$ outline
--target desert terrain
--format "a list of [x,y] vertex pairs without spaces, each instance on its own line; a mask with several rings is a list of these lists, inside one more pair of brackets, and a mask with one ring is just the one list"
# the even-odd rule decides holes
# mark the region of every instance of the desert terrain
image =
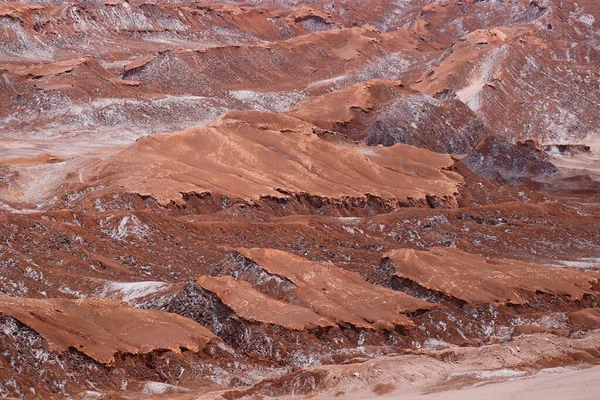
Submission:
[[0,397],[31,399],[482,399],[599,399],[600,393],[600,3],[595,0],[224,0],[220,2],[188,0],[0,0]]

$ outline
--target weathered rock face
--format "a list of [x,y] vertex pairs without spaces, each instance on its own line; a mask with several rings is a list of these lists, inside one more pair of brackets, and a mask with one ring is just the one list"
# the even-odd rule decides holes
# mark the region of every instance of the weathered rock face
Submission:
[[436,303],[444,310],[443,317],[436,315],[444,330],[435,332],[440,327],[426,324],[432,317],[425,314],[418,319],[421,323],[417,328],[427,333],[427,338],[435,337],[439,340],[454,341],[460,336],[468,335],[471,339],[479,338],[489,342],[512,335],[539,333],[551,333],[565,336],[573,327],[593,326],[594,316],[588,307],[597,307],[599,298],[599,273],[560,269],[555,266],[547,266],[506,259],[489,259],[450,248],[435,248],[429,251],[406,249],[394,250],[386,254],[380,266],[374,272],[370,280],[421,299]]
[[[480,347],[456,347],[449,349],[422,349],[412,353],[361,361],[353,364],[324,366],[299,371],[243,389],[224,392],[222,396],[229,399],[250,398],[265,393],[271,396],[285,396],[292,392],[308,396],[317,394],[333,398],[348,395],[366,398],[379,394],[403,395],[407,393],[416,396],[436,390],[456,392],[461,387],[461,396],[469,393],[467,386],[484,382],[491,384],[505,381],[507,374],[513,382],[521,377],[534,378],[544,374],[526,372],[529,365],[543,365],[553,369],[557,365],[562,365],[570,359],[593,359],[598,345],[597,335],[584,335],[574,340],[549,334],[522,336],[509,343],[501,343]],[[569,379],[575,379],[577,375],[563,377],[559,374],[549,376],[546,384],[552,388],[556,379],[561,379],[561,388],[569,384]],[[592,382],[600,368],[596,367],[586,373],[590,376],[584,382]],[[522,392],[539,393],[540,388],[534,385]],[[492,387],[487,394],[495,396],[499,392]],[[519,390],[505,383],[504,390]],[[545,354],[544,362],[540,363],[539,353]],[[415,374],[424,375],[423,379],[415,379]],[[577,382],[570,390],[577,391]],[[474,397],[482,392],[475,390]],[[482,380],[480,376],[489,376]],[[442,392],[436,396],[446,395]]]
[[[243,279],[256,285],[265,292],[277,298],[305,306],[339,325],[350,325],[360,329],[391,330],[396,326],[412,327],[412,322],[401,313],[407,313],[430,309],[432,305],[398,293],[390,292],[366,283],[358,276],[331,265],[315,263],[282,251],[266,249],[238,249],[230,260],[217,268],[212,274],[230,274],[237,279]],[[365,304],[365,299],[369,299],[370,305]],[[293,265],[293,270],[288,266]]]
[[428,392],[528,374],[541,368],[599,362],[600,162],[598,155],[599,32],[600,10],[594,1],[379,1],[319,0],[199,2],[195,1],[86,1],[36,0],[0,4],[0,396],[27,398],[251,398],[265,396],[370,397],[408,388]]
[[[600,56],[596,48],[597,33],[592,33],[595,19],[583,9],[571,4],[565,8],[560,5],[552,5],[547,8],[544,16],[538,20],[537,25],[527,25],[481,30],[469,33],[456,42],[443,60],[429,71],[412,87],[433,96],[450,91],[477,113],[492,131],[509,139],[533,139],[546,143],[588,140],[598,129],[597,122],[592,115],[598,107],[594,99],[598,89],[598,70],[590,65]],[[570,26],[564,26],[565,14],[578,15]],[[544,28],[539,28],[543,22]]]
[[105,364],[112,364],[118,354],[142,354],[159,349],[174,351],[178,352],[182,349],[198,352],[204,349],[209,342],[214,339],[214,335],[209,331],[192,323],[188,319],[174,317],[168,314],[152,311],[143,311],[125,306],[120,303],[102,300],[74,301],[63,299],[56,299],[52,301],[3,297],[2,302],[2,313],[17,320],[37,332],[49,342],[52,351],[63,352],[73,348],[98,362]]
[[480,119],[467,107],[462,102],[453,99],[444,101],[437,100],[421,93],[412,93],[405,98],[397,100],[389,105],[366,130],[365,142],[370,145],[382,144],[388,146],[398,143],[402,143],[424,148],[440,153],[461,154],[469,152],[480,139],[490,132]]
[[385,146],[392,146],[397,143],[401,143],[423,148],[440,153],[468,153],[480,139],[490,132],[480,119],[461,101],[454,99],[436,99],[419,92],[404,88],[403,83],[379,80],[371,80],[303,101],[290,111],[291,115],[312,123],[324,129],[340,132],[352,139],[364,140],[368,145],[375,146],[381,144]]
[[[591,326],[595,318],[586,309],[597,304],[599,274],[504,259],[489,259],[452,249],[437,248],[430,251],[399,249],[387,253],[380,265],[372,270],[367,281],[334,265],[318,263],[278,250],[266,249],[239,249],[216,266],[209,277],[200,277],[191,282],[179,293],[165,302],[159,302],[161,309],[189,317],[209,328],[233,346],[282,364],[307,366],[332,363],[360,355],[385,354],[411,337],[413,345],[430,346],[434,343],[471,344],[528,332],[568,332],[570,326]],[[312,354],[306,351],[307,346],[318,350]]]
[[435,248],[427,252],[408,249],[397,250],[386,254],[384,273],[390,285],[400,287],[401,283],[395,284],[390,282],[394,280],[412,282],[424,292],[438,293],[471,304],[512,305],[522,305],[533,296],[546,294],[563,296],[570,300],[581,300],[587,295],[597,297],[599,293],[592,289],[598,283],[599,275],[579,271],[567,270],[510,260],[501,260],[487,259],[453,249]]
[[[307,366],[333,362],[365,354],[382,354],[393,350],[388,344],[404,342],[406,331],[414,329],[415,325],[408,315],[433,309],[436,305],[367,282],[361,277],[333,265],[313,262],[286,252],[270,249],[239,249],[217,266],[209,276],[200,277],[187,284],[181,292],[160,303],[161,309],[191,318],[207,327],[233,346],[283,364]],[[155,307],[151,301],[148,306]]]
[[261,112],[233,112],[224,116],[208,127],[167,136],[146,138],[113,157],[101,166],[92,166],[90,184],[96,186],[122,186],[125,191],[153,197],[161,204],[182,203],[184,193],[209,194],[215,196],[225,196],[234,201],[240,200],[258,202],[265,197],[282,201],[300,195],[308,195],[327,202],[362,206],[372,197],[391,208],[403,205],[435,205],[451,207],[457,204],[458,189],[462,182],[460,175],[448,170],[454,164],[450,157],[403,145],[372,150],[361,146],[351,146],[329,143],[320,138],[318,128],[291,117]]
[[[233,383],[240,382],[227,374],[217,377],[210,374],[211,369],[219,368],[219,363],[212,358],[218,355],[236,358],[233,349],[229,349],[209,330],[189,319],[160,311],[142,310],[127,306],[119,302],[106,300],[26,299],[3,296],[0,300],[0,350],[2,354],[0,380],[0,390],[3,396],[14,396],[32,398],[62,396],[66,393],[76,393],[86,390],[142,390],[146,381],[163,381],[166,385],[203,380],[209,386],[224,379]],[[181,368],[181,374],[177,377],[161,372],[162,368]],[[130,369],[138,370],[137,378],[129,375]]]
[[529,178],[555,174],[557,170],[556,166],[552,163],[549,156],[532,142],[520,142],[513,144],[500,137],[490,135],[481,140],[475,147],[463,160],[468,167],[475,172],[483,176],[494,179],[499,179],[505,182],[513,182],[517,181],[521,178]]

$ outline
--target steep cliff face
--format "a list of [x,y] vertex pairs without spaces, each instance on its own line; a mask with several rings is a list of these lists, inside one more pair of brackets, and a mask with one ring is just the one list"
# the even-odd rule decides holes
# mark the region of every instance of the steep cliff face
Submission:
[[400,391],[431,392],[528,376],[542,368],[599,362],[600,233],[599,86],[599,2],[554,0],[472,1],[289,0],[231,1],[33,1],[0,3],[0,396],[27,398],[244,398],[294,396],[366,398]]

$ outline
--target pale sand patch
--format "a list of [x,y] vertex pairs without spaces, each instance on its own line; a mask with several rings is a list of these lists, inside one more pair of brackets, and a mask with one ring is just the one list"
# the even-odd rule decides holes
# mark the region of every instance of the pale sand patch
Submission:
[[600,366],[586,369],[571,369],[563,368],[547,370],[543,370],[533,375],[523,378],[512,379],[504,382],[490,384],[458,390],[428,394],[394,392],[392,394],[367,398],[361,397],[361,399],[410,400],[482,400],[517,400],[521,399],[534,400],[600,400]]

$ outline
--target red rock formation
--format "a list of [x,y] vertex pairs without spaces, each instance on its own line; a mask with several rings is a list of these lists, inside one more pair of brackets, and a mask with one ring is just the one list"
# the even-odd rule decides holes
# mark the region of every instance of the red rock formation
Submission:
[[[61,397],[67,392],[76,394],[89,390],[104,390],[109,391],[126,388],[141,391],[145,384],[144,380],[158,379],[174,384],[183,381],[204,381],[211,368],[220,363],[210,358],[221,352],[228,357],[236,357],[215,335],[200,325],[186,318],[159,311],[136,309],[115,301],[93,299],[87,300],[48,299],[39,300],[16,298],[3,296],[0,300],[0,326],[2,330],[0,346],[2,357],[0,361],[0,387],[3,392],[26,398],[46,398]],[[179,377],[166,378],[155,370],[155,368],[181,368]],[[133,368],[139,372],[136,377],[128,374]]]
[[493,179],[499,179],[505,182],[512,182],[517,181],[521,178],[527,178],[555,174],[557,170],[556,166],[551,162],[550,157],[533,143],[527,142],[520,142],[513,144],[500,137],[489,135],[482,139],[463,160],[468,167],[473,171],[483,176]]
[[599,295],[593,288],[599,278],[598,274],[588,273],[575,270],[538,265],[510,260],[487,259],[453,249],[435,248],[428,252],[405,249],[396,250],[386,254],[392,269],[389,279],[396,277],[413,282],[427,290],[439,293],[472,304],[490,304],[494,305],[523,304],[531,297],[540,294],[547,294],[563,296],[573,301],[582,300],[585,295]]
[[[255,202],[265,198],[283,199],[304,194],[341,203],[349,203],[372,196],[393,207],[399,204],[426,204],[439,201],[442,206],[455,206],[457,192],[462,180],[459,175],[447,170],[453,163],[450,157],[403,145],[386,148],[369,149],[359,146],[336,145],[319,139],[319,128],[294,118],[281,115],[255,112],[230,112],[210,126],[167,136],[145,138],[130,148],[118,154],[102,165],[90,182],[95,185],[120,185],[125,191],[155,198],[160,204],[183,203],[183,193],[208,194]],[[421,162],[427,158],[427,165]]]
[[[417,311],[430,309],[433,305],[400,293],[396,293],[367,283],[360,277],[332,265],[315,263],[281,251],[266,249],[238,249],[231,266],[226,266],[217,272],[221,274],[226,273],[255,284],[268,293],[277,297],[308,308],[340,325],[351,325],[357,328],[384,330],[392,330],[396,325],[412,327],[412,322],[403,314]],[[264,273],[270,282],[283,281],[279,289],[275,282],[273,288],[265,284],[261,278]]]
[[351,138],[364,140],[369,145],[383,144],[387,146],[402,143],[424,148],[441,153],[468,153],[480,139],[491,132],[476,115],[460,101],[452,99],[442,100],[433,98],[406,88],[399,82],[371,80],[303,101],[290,111],[291,115],[310,122],[322,128],[347,134]]
[[2,297],[0,301],[2,314],[13,318],[37,332],[49,343],[49,350],[55,352],[63,352],[73,348],[99,362],[106,364],[114,363],[116,354],[143,354],[158,350],[169,350],[177,353],[183,349],[198,353],[215,337],[211,332],[187,319],[156,311],[146,311],[124,306],[122,303],[105,300],[73,301],[64,299],[55,299],[51,301]]
[[172,397],[231,398],[302,395],[315,397],[392,395],[397,391],[436,391],[523,376],[538,368],[598,363],[600,172],[598,156],[598,4],[591,1],[355,1],[343,0],[235,1],[48,1],[0,2],[0,395],[27,398]]

